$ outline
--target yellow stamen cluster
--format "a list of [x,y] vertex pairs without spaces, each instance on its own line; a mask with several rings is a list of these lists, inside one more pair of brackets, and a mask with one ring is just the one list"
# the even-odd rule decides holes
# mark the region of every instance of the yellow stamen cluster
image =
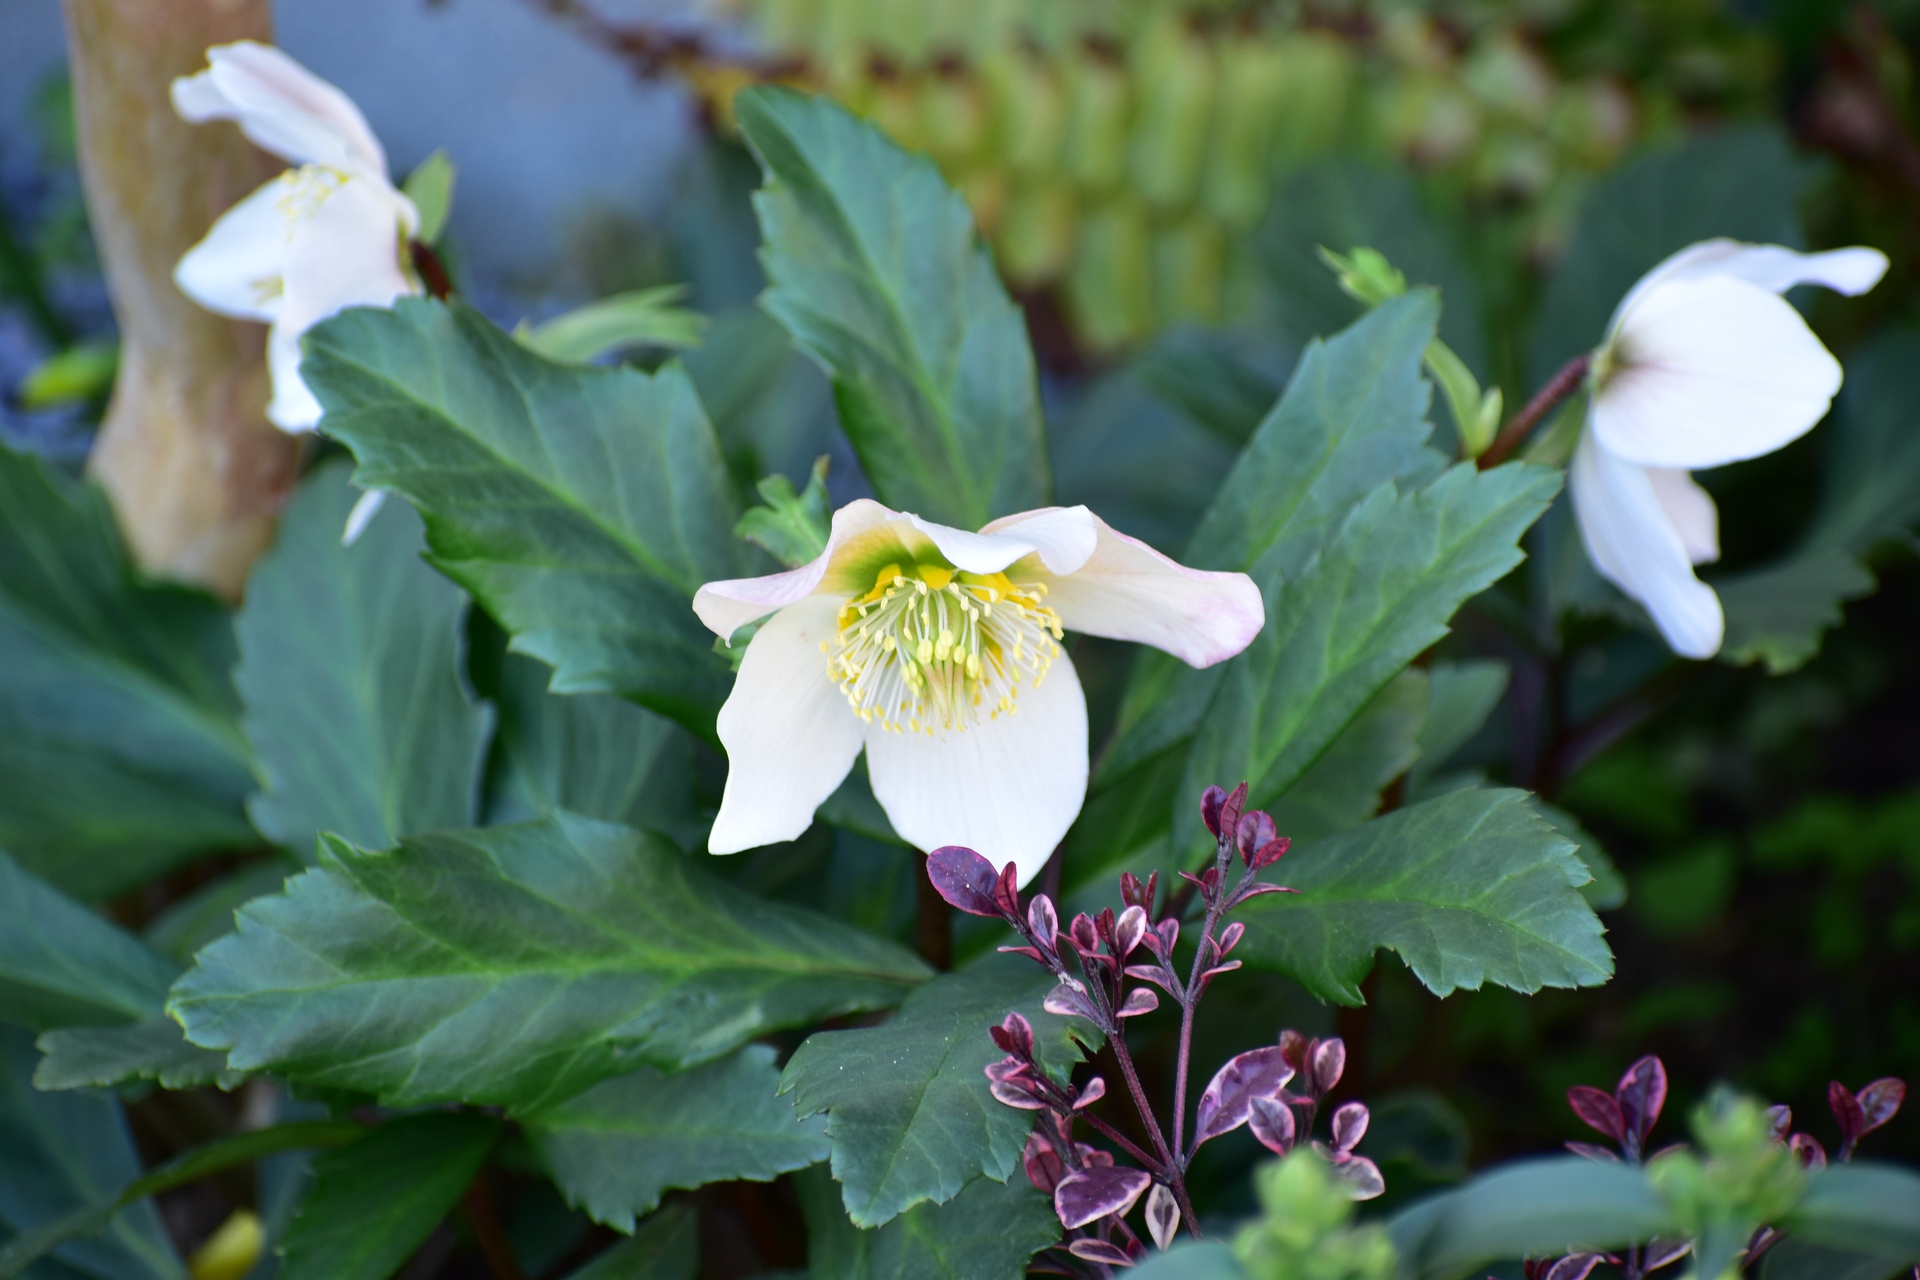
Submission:
[[832,676],[863,720],[897,732],[959,731],[986,718],[1015,713],[1018,688],[1029,680],[1037,689],[1060,652],[1062,629],[1057,615],[1043,604],[1045,584],[1015,584],[1003,573],[976,575],[940,567],[888,565],[879,572],[872,590],[841,608],[837,637],[822,644]]

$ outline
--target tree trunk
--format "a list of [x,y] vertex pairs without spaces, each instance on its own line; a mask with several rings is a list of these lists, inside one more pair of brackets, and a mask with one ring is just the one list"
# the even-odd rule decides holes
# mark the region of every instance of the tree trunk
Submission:
[[239,39],[271,40],[269,0],[64,0],[81,168],[95,240],[103,265],[122,339],[121,370],[88,467],[110,495],[135,559],[152,573],[208,587],[229,600],[238,600],[249,568],[271,541],[277,515],[297,472],[301,441],[272,428],[263,414],[269,393],[262,326],[218,317],[185,298],[171,280],[175,264],[222,213],[282,167],[247,143],[233,124],[188,125],[174,113],[168,93],[172,79],[204,69],[206,47]]

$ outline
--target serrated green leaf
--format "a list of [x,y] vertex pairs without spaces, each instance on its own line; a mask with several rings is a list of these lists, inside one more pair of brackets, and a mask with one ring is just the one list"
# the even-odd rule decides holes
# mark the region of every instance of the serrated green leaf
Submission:
[[529,1140],[566,1198],[597,1221],[630,1233],[637,1217],[653,1210],[667,1188],[691,1189],[714,1181],[765,1181],[826,1159],[829,1152],[822,1119],[798,1120],[791,1104],[777,1095],[780,1074],[772,1048],[752,1044],[729,1057],[668,1075],[650,1067],[605,1081],[572,1098],[523,1115],[522,1124]]
[[1276,375],[1272,351],[1254,352],[1241,349],[1249,345],[1232,332],[1183,326],[1171,330],[1133,364],[1133,375],[1149,391],[1222,440],[1236,447],[1244,446],[1279,399],[1284,389],[1284,378]]
[[[1177,819],[1191,813],[1206,785],[1249,781],[1249,805],[1266,806],[1293,785],[1369,699],[1408,662],[1447,633],[1447,623],[1462,603],[1500,578],[1523,558],[1518,539],[1549,504],[1561,481],[1558,471],[1512,463],[1483,473],[1461,463],[1424,488],[1403,493],[1387,482],[1352,509],[1323,553],[1291,579],[1265,585],[1268,624],[1244,653],[1230,662],[1191,754],[1175,810]],[[1183,838],[1189,851],[1208,841],[1205,831],[1196,827]]]
[[1378,811],[1382,790],[1418,757],[1417,738],[1428,715],[1430,683],[1427,673],[1410,668],[1389,681],[1303,774],[1268,809],[1280,832],[1300,842],[1356,827]]
[[436,1112],[391,1119],[347,1145],[322,1155],[314,1163],[312,1184],[285,1236],[281,1274],[284,1280],[388,1280],[455,1205],[478,1172],[501,1131],[499,1120],[476,1112]]
[[685,349],[699,346],[708,318],[674,305],[686,292],[684,285],[669,285],[617,294],[603,298],[530,328],[523,324],[515,335],[524,346],[550,361],[584,364],[625,348],[649,346]]
[[158,1015],[178,968],[101,915],[68,898],[0,853],[0,968],[0,1021],[37,1031],[77,1025],[113,1025]]
[[1624,905],[1629,894],[1626,880],[1595,837],[1569,811],[1533,796],[1529,802],[1532,808],[1561,835],[1576,845],[1576,856],[1587,866],[1593,878],[1580,887],[1582,895],[1595,911],[1612,910]]
[[570,1275],[567,1280],[694,1280],[699,1262],[698,1216],[690,1207],[675,1204],[649,1217],[630,1238],[619,1242]]
[[1298,894],[1262,895],[1241,910],[1248,934],[1235,956],[1256,967],[1276,969],[1293,977],[1322,999],[1353,1005],[1362,1003],[1359,987],[1381,947],[1395,951],[1427,988],[1442,996],[1489,982],[1523,992],[1598,984],[1612,975],[1613,965],[1600,922],[1577,890],[1590,876],[1568,842],[1528,807],[1525,792],[1471,788],[1382,816],[1361,827],[1295,848],[1267,878],[1300,890]]
[[756,87],[734,99],[740,126],[767,179],[754,201],[765,239],[761,258],[771,285],[761,302],[833,379],[840,420],[879,499],[892,506],[971,531],[996,516],[1047,504],[1050,485],[1035,367],[1023,316],[1005,291],[965,203],[927,158],[909,154],[835,102],[775,87]]
[[213,1085],[229,1091],[247,1077],[227,1068],[225,1055],[189,1044],[180,1025],[162,1016],[119,1026],[75,1027],[48,1031],[40,1036],[36,1045],[44,1055],[32,1078],[36,1088],[44,1090],[115,1087],[143,1080],[176,1090]]
[[469,826],[475,821],[478,788],[492,723],[491,709],[475,699],[464,678],[465,593],[421,561],[423,541],[419,516],[405,502],[387,501],[350,547],[341,534],[360,494],[349,481],[350,464],[344,460],[321,467],[304,481],[282,518],[276,544],[255,568],[235,628],[241,655],[234,677],[246,709],[243,722],[263,787],[248,809],[260,831],[305,861],[313,860],[319,831],[332,831],[361,846],[383,848],[413,832]]
[[1796,247],[1802,243],[1797,206],[1812,169],[1794,155],[1791,142],[1776,125],[1729,128],[1696,135],[1680,147],[1647,153],[1627,163],[1596,187],[1584,204],[1560,265],[1547,284],[1533,332],[1529,385],[1541,386],[1565,361],[1600,344],[1615,307],[1636,281],[1665,257],[1697,241],[1719,236]]
[[739,510],[712,429],[682,368],[671,363],[657,373],[558,365],[531,354],[464,304],[404,298],[389,310],[351,309],[307,332],[301,375],[327,408],[326,431],[355,451],[360,485],[403,493],[425,514],[431,562],[470,591],[511,634],[513,648],[554,666],[554,691],[621,693],[708,736],[732,678],[689,605],[701,583],[747,572],[746,550],[731,534]]
[[1772,565],[1711,583],[1720,598],[1726,626],[1720,657],[1739,666],[1762,661],[1773,675],[1798,669],[1818,652],[1824,631],[1841,624],[1843,603],[1871,594],[1878,586],[1872,573],[1846,549],[1811,546]]
[[565,813],[521,825],[411,837],[389,853],[364,852],[329,836],[319,866],[240,910],[238,932],[209,946],[174,987],[169,1008],[197,1045],[227,1050],[234,1070],[271,1069],[320,1086],[364,1091],[396,1106],[459,1099],[533,1109],[643,1064],[679,1069],[716,1058],[773,1029],[897,1002],[928,971],[910,952],[810,912],[760,900],[721,882],[656,837]]
[[[1445,461],[1424,444],[1431,430],[1425,414],[1431,393],[1419,370],[1438,315],[1438,301],[1428,289],[1377,307],[1334,338],[1308,346],[1284,395],[1256,430],[1203,518],[1184,559],[1197,568],[1250,572],[1257,580],[1299,574],[1337,531],[1352,507],[1387,481],[1415,482],[1437,473]],[[1102,786],[1193,734],[1227,672],[1225,664],[1197,672],[1169,656],[1153,651],[1138,654],[1113,742],[1103,756],[1097,784]]]
[[0,843],[35,873],[82,897],[107,897],[126,891],[198,852],[245,845],[255,839],[240,807],[251,786],[232,684],[233,641],[230,624],[216,601],[190,590],[138,582],[102,492],[59,476],[42,461],[0,445],[0,725]]
[[787,567],[794,568],[810,562],[825,552],[829,541],[832,510],[825,482],[830,457],[823,455],[815,460],[806,489],[796,492],[791,481],[779,473],[760,479],[756,487],[764,505],[748,508],[735,528],[736,535],[761,547]]
[[1020,958],[996,956],[923,985],[909,997],[891,1021],[878,1027],[816,1033],[794,1053],[779,1086],[803,1118],[827,1112],[833,1176],[841,1185],[847,1214],[862,1228],[885,1224],[918,1204],[948,1202],[979,1175],[1003,1182],[1016,1170],[1033,1118],[992,1099],[983,1069],[1001,1057],[988,1030],[1016,1009],[1032,1021],[1040,1061],[1060,1075],[1081,1058],[1081,1045],[1099,1041],[1089,1024],[1043,1012],[1041,1004],[1055,979]]
[[809,1273],[813,1280],[1020,1280],[1032,1255],[1060,1239],[1060,1228],[1049,1201],[1019,1172],[1005,1184],[982,1176],[968,1183],[954,1198],[942,1204],[920,1204],[876,1229],[862,1230],[849,1221],[833,1182],[823,1169],[813,1169],[796,1180],[808,1226]]
[[183,968],[192,962],[193,955],[203,946],[233,931],[235,910],[251,899],[279,891],[288,876],[297,873],[300,867],[294,861],[277,855],[243,866],[173,902],[147,925],[141,936],[148,945]]
[[498,692],[501,742],[507,771],[489,805],[488,825],[521,821],[560,810],[664,834],[686,849],[703,846],[709,821],[692,807],[694,740],[679,726],[626,700],[609,695],[548,693],[546,669],[532,660],[508,654],[502,666]]
[[1666,1208],[1639,1167],[1563,1156],[1516,1162],[1483,1174],[1461,1187],[1430,1197],[1393,1216],[1386,1225],[1399,1256],[1396,1280],[1459,1280],[1484,1273],[1488,1264],[1586,1249],[1609,1249],[1652,1238],[1668,1226]]
[[24,1236],[105,1201],[109,1207],[99,1224],[90,1224],[98,1239],[66,1239],[52,1254],[54,1261],[95,1280],[185,1280],[185,1274],[152,1204],[139,1204],[112,1214],[111,1199],[141,1171],[119,1101],[98,1093],[40,1093],[30,1082],[37,1056],[29,1033],[0,1026],[0,1236]]

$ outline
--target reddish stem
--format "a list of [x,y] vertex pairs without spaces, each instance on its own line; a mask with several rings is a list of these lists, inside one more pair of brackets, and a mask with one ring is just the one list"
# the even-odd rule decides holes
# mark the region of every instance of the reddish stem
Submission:
[[1591,356],[1583,354],[1568,361],[1500,431],[1493,442],[1477,461],[1478,469],[1487,470],[1502,463],[1550,412],[1580,388],[1590,369]]

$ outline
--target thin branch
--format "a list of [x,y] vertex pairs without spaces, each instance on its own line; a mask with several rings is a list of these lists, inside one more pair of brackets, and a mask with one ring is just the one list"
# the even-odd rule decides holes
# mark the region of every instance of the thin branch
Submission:
[[463,1195],[463,1206],[470,1226],[496,1280],[526,1280],[512,1249],[497,1212],[483,1171],[476,1176]]
[[1502,429],[1477,463],[1480,470],[1487,470],[1502,463],[1552,410],[1580,388],[1590,369],[1591,357],[1583,354],[1568,361]]

